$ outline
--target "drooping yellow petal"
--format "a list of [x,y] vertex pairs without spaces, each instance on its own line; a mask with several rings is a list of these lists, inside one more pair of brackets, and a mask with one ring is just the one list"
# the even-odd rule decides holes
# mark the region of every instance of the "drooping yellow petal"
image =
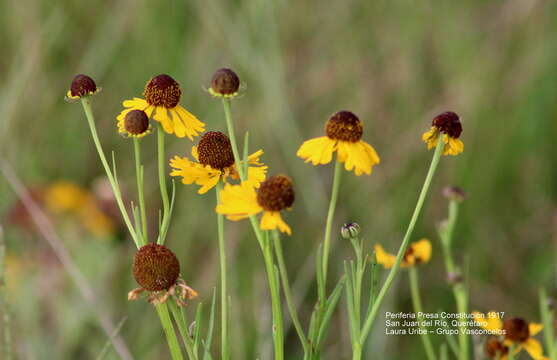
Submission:
[[174,128],[172,119],[169,115],[168,111],[165,107],[159,106],[158,105],[152,115],[152,118],[157,121],[162,125],[164,132],[168,133],[169,134],[173,134],[174,132]]
[[220,201],[216,208],[216,212],[225,215],[230,220],[238,220],[257,214],[263,210],[257,202],[257,196],[254,187],[250,184],[246,182],[243,182],[239,185],[226,184],[220,195]]
[[128,108],[137,109],[145,111],[145,109],[150,106],[149,105],[146,100],[139,98],[135,97],[131,100],[124,100],[122,104],[123,104],[124,107]]
[[426,132],[422,135],[422,139],[427,145],[428,150],[429,150],[433,148],[437,145],[438,140],[439,132],[436,127],[432,126],[430,130]]
[[185,124],[184,123],[180,117],[177,111],[176,112],[174,108],[167,110],[169,114],[172,119],[173,126],[174,128],[174,132],[177,137],[181,138],[185,137],[187,133]]
[[472,313],[474,316],[474,320],[478,325],[484,329],[495,332],[500,330],[503,328],[503,324],[500,318],[496,312],[492,311],[487,314],[487,315],[477,311],[473,311]]
[[427,239],[422,239],[418,241],[411,244],[410,246],[412,250],[412,254],[416,260],[420,263],[428,263],[431,257],[432,251],[432,247],[431,242]]
[[250,183],[253,187],[258,188],[259,188],[261,182],[265,181],[267,170],[267,166],[251,166],[247,168],[249,169],[248,170],[246,182]]
[[264,165],[260,162],[260,158],[264,153],[265,152],[261,149],[257,151],[248,156],[248,162],[249,164],[258,165]]
[[525,342],[521,343],[521,347],[523,347],[533,359],[538,360],[548,360],[548,358],[543,355],[543,350],[542,346],[539,341],[535,339],[530,337]]
[[540,332],[543,328],[543,325],[539,323],[529,323],[529,332],[530,336],[534,336]]
[[387,269],[391,268],[394,264],[396,260],[396,257],[392,254],[386,252],[381,245],[377,244],[374,246],[377,263],[378,263],[382,265]]
[[181,176],[183,184],[190,184],[195,183],[201,187],[198,191],[199,194],[203,194],[215,186],[218,182],[222,174],[221,170],[214,169],[192,161],[186,158],[181,158],[176,156],[170,161],[170,165],[173,169],[170,174],[172,176]]
[[312,162],[313,165],[326,164],[332,161],[332,155],[336,148],[337,141],[333,140],[326,136],[308,140],[303,143],[298,150],[296,155],[301,158],[305,160],[305,162]]
[[197,146],[192,146],[191,154],[196,161],[199,162],[199,158]]
[[292,232],[290,227],[284,222],[280,214],[280,212],[276,211],[264,211],[263,215],[260,222],[260,228],[263,230],[273,230],[278,228],[282,232],[291,235]]
[[464,146],[463,142],[459,139],[454,138],[447,136],[446,136],[444,142],[445,140],[445,147],[443,153],[443,155],[451,155],[455,156],[463,152],[464,148]]
[[180,105],[178,105],[172,109],[173,113],[176,114],[180,121],[181,125],[183,125],[184,133],[191,141],[194,136],[198,136],[202,132],[205,130],[205,124],[196,118],[197,117],[189,112],[184,108]]
[[372,171],[372,167],[381,161],[372,146],[362,141],[354,142],[338,141],[337,148],[338,155],[337,157],[338,161],[345,163],[345,168],[348,172],[354,170],[354,173],[359,176],[365,173],[369,175]]

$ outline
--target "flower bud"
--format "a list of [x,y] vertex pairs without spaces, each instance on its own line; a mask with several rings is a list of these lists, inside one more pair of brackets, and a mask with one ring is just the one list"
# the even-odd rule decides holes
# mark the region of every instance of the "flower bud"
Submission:
[[357,238],[360,232],[360,226],[356,223],[347,223],[349,224],[344,224],[341,229],[341,234],[343,238],[348,240],[350,239]]
[[78,99],[85,96],[90,96],[95,94],[101,89],[98,89],[94,80],[90,77],[83,74],[79,74],[74,77],[71,84],[70,89],[67,94],[67,99]]
[[240,85],[240,80],[237,74],[232,70],[227,68],[223,68],[216,71],[213,76],[211,82],[211,86],[210,91],[213,96],[226,97],[233,97],[238,92]]
[[456,201],[460,203],[463,202],[466,197],[466,195],[465,191],[461,188],[457,186],[445,186],[443,189],[443,196],[449,200],[454,201]]

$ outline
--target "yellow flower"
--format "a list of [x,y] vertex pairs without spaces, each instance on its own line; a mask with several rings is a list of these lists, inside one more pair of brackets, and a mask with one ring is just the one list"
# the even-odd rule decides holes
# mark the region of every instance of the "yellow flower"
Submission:
[[[479,326],[496,334],[503,334],[504,338],[502,345],[508,348],[513,345],[515,346],[515,351],[519,353],[522,349],[526,350],[531,357],[536,360],[549,360],[543,354],[543,348],[539,341],[532,338],[544,328],[540,323],[530,323],[521,318],[511,318],[503,322],[496,312],[490,312],[486,315],[477,311],[473,312],[475,321]],[[506,360],[506,356],[500,358]]]
[[448,111],[436,116],[433,120],[431,129],[422,135],[422,140],[427,144],[428,150],[433,148],[437,145],[439,136],[440,134],[444,134],[448,135],[444,139],[445,147],[443,151],[443,155],[457,155],[463,152],[464,148],[464,144],[459,138],[462,132],[462,125],[459,117],[456,113]]
[[132,137],[141,138],[151,133],[152,128],[149,122],[148,116],[144,111],[135,109],[126,113],[125,116],[118,116],[117,121],[118,132],[122,135],[126,137]]
[[205,125],[179,104],[181,93],[180,85],[171,77],[165,74],[161,74],[151,79],[145,87],[144,94],[145,99],[135,98],[123,101],[124,110],[118,115],[117,119],[119,122],[123,121],[127,113],[133,110],[141,110],[145,112],[148,117],[160,122],[165,132],[169,134],[174,134],[181,138],[186,136],[191,140],[195,136],[204,131]]
[[345,170],[352,171],[358,176],[365,174],[371,174],[373,166],[380,163],[380,159],[375,150],[371,145],[361,140],[363,133],[363,127],[361,122],[356,115],[348,111],[339,111],[331,116],[325,125],[326,136],[316,138],[305,141],[301,146],[297,152],[297,156],[315,165],[330,163],[334,152],[337,152],[337,160],[345,165]]
[[[424,263],[428,263],[431,257],[432,249],[431,242],[427,239],[422,239],[413,243],[412,243],[406,251],[400,266],[404,268]],[[391,268],[395,264],[396,256],[385,251],[381,245],[377,244],[375,246],[375,251],[377,262],[387,268]]]
[[97,94],[101,89],[97,87],[95,82],[92,78],[84,74],[80,74],[75,76],[68,91],[66,95],[66,100],[70,101],[74,101],[86,96],[91,96]]
[[[181,176],[183,184],[190,184],[194,183],[202,187],[197,192],[202,195],[215,186],[221,178],[224,182],[228,178],[237,179],[239,178],[230,141],[226,135],[220,132],[215,132],[211,131],[204,134],[201,138],[197,147],[192,147],[192,156],[197,161],[192,161],[185,157],[183,158],[176,156],[170,160],[170,165],[173,169],[170,176]],[[265,179],[267,167],[258,160],[264,151],[260,150],[248,156],[248,182],[256,188]]]
[[252,183],[244,181],[239,185],[234,185],[226,184],[220,196],[220,201],[216,208],[217,213],[226,215],[227,219],[235,221],[243,219],[264,212],[260,222],[260,228],[263,230],[279,229],[280,231],[291,235],[292,232],[290,228],[282,219],[280,212],[282,210],[291,208],[295,198],[292,181],[288,177],[281,175],[277,175],[269,178],[260,184],[260,186],[257,190]]

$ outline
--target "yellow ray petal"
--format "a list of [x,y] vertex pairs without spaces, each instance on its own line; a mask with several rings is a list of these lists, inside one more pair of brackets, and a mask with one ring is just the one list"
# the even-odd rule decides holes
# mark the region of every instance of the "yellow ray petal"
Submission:
[[348,172],[354,170],[354,173],[358,176],[365,174],[371,174],[373,166],[379,162],[379,157],[373,148],[368,144],[362,141],[356,142],[355,143],[343,141],[339,141],[337,147],[339,161],[345,163],[345,168]]
[[332,155],[335,149],[337,141],[333,140],[326,136],[308,140],[303,143],[298,150],[296,155],[301,158],[305,160],[305,162],[312,162],[313,165],[326,164],[332,161]]
[[264,151],[260,149],[260,150],[257,151],[248,156],[248,162],[249,164],[258,165],[264,165],[261,163],[259,158],[264,154]]
[[280,214],[280,212],[276,211],[271,212],[269,211],[265,211],[261,219],[260,226],[261,230],[273,230],[278,228],[282,232],[287,233],[289,236],[292,233],[290,228],[283,220]]
[[463,152],[464,148],[464,146],[463,142],[459,139],[457,139],[446,136],[444,142],[445,140],[445,146],[443,154],[446,155],[451,155],[455,156]]
[[199,162],[199,157],[198,153],[197,146],[192,146],[191,154],[196,161]]
[[195,184],[201,185],[203,186],[198,190],[198,194],[203,194],[217,185],[217,184],[220,179],[220,174],[216,175],[212,174],[213,175],[203,179],[198,179]]
[[439,133],[436,127],[431,127],[431,129],[422,135],[422,139],[427,145],[428,150],[431,149],[436,146]]
[[122,103],[124,107],[128,108],[132,108],[141,110],[145,110],[149,105],[146,101],[146,100],[139,98],[135,97],[131,100],[126,100]]
[[162,125],[164,132],[168,133],[169,134],[173,134],[174,130],[172,120],[169,116],[167,109],[161,106],[157,106],[155,110],[152,115],[152,118],[157,121]]
[[396,257],[392,254],[386,252],[381,245],[377,244],[374,246],[376,258],[378,263],[382,265],[386,268],[391,268],[394,264],[396,260]]
[[410,245],[413,251],[413,255],[415,259],[419,261],[419,263],[426,263],[430,260],[432,252],[432,247],[431,242],[427,239],[422,239],[416,242],[415,242]]
[[180,105],[178,105],[172,110],[177,114],[183,125],[185,130],[185,135],[191,140],[194,136],[198,136],[202,132],[205,130],[205,124],[197,119],[197,118]]
[[265,181],[267,170],[267,166],[249,166],[248,169],[247,179],[246,182],[250,183],[253,187],[258,188],[259,188],[261,182]]
[[530,336],[534,336],[537,334],[543,329],[543,325],[539,323],[529,323],[529,330]]
[[[167,109],[168,112],[170,117],[171,117],[175,135],[180,138],[181,138],[185,137],[187,133],[186,128],[184,123],[178,114],[174,107],[173,109]],[[191,139],[190,135],[188,137]]]
[[474,320],[478,325],[484,329],[494,332],[503,329],[503,324],[496,312],[492,311],[486,315],[478,311],[474,311]]
[[239,220],[258,213],[263,210],[257,202],[257,196],[254,188],[248,183],[244,182],[239,185],[234,185],[226,184],[220,195],[220,201],[216,208],[217,213],[224,214],[229,220]]
[[523,347],[533,359],[538,360],[547,360],[548,358],[543,355],[543,351],[542,346],[539,341],[530,337],[525,342],[521,343],[521,347]]

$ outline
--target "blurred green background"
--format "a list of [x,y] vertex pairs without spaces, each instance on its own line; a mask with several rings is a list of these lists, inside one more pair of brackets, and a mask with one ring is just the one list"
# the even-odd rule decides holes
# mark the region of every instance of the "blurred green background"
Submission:
[[[67,104],[63,98],[75,73],[87,73],[104,89],[92,103],[105,152],[115,149],[119,178],[132,200],[135,185],[132,142],[117,136],[115,122],[122,100],[141,95],[146,80],[155,75],[166,72],[182,83],[182,104],[206,123],[209,130],[224,130],[222,106],[204,91],[215,69],[226,66],[236,69],[246,87],[243,96],[234,102],[233,112],[239,134],[249,130],[251,150],[263,148],[271,173],[288,173],[295,181],[297,200],[293,211],[285,216],[295,234],[282,240],[305,327],[315,299],[314,252],[322,238],[332,175],[332,166],[312,167],[294,155],[304,139],[323,135],[323,125],[331,113],[343,109],[354,111],[365,122],[364,140],[375,146],[382,160],[371,176],[344,175],[334,229],[351,220],[360,223],[369,248],[377,241],[394,253],[408,223],[431,156],[420,138],[435,114],[450,109],[463,118],[465,152],[458,157],[443,157],[414,237],[429,237],[435,246],[432,261],[420,269],[425,310],[454,310],[452,294],[447,285],[435,227],[446,215],[446,201],[440,193],[445,184],[459,185],[468,192],[457,226],[455,249],[458,261],[468,265],[472,309],[501,311],[538,321],[537,292],[542,285],[554,294],[557,161],[557,3],[543,0],[472,1],[279,1],[247,0],[223,1],[81,1],[3,0],[0,4],[0,156],[10,162],[25,185],[40,195],[52,184],[68,180],[100,197],[107,194],[97,180],[104,176],[80,104]],[[14,349],[18,359],[95,359],[107,339],[94,315],[42,237],[35,231],[8,183],[0,177],[0,223],[5,233],[8,257],[8,298],[11,311]],[[90,230],[76,215],[49,213],[57,232],[99,298],[101,307],[115,323],[127,316],[121,334],[137,360],[169,358],[157,315],[143,302],[127,302],[126,293],[136,286],[129,270],[135,246],[123,232],[104,234]],[[226,223],[231,280],[233,353],[237,359],[269,359],[272,352],[269,299],[260,251],[247,222]],[[214,196],[196,194],[197,187],[177,184],[177,201],[167,243],[181,259],[183,278],[200,293],[199,301],[209,303],[213,287],[219,284]],[[382,359],[425,359],[419,337],[385,337],[382,311],[367,347]],[[323,359],[347,359],[351,355],[345,306],[342,302],[333,320]],[[154,136],[144,141],[148,214],[155,220],[160,204],[156,172]],[[383,307],[383,311],[411,311],[406,272],[402,272]],[[334,231],[331,280],[340,277],[343,259],[353,258],[351,246]],[[167,156],[189,154],[193,142],[168,136]],[[287,340],[289,360],[301,357],[297,340],[291,328]],[[118,358],[112,349],[106,358]]]

